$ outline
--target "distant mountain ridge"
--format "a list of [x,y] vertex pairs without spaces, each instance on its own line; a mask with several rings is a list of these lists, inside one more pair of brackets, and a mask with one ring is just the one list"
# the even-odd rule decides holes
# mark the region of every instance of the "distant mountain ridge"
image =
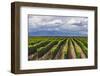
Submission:
[[28,35],[31,36],[87,36],[87,34],[81,34],[80,32],[76,32],[72,31],[74,32],[69,31],[65,32],[59,31],[47,31],[41,30],[43,31],[39,31],[29,32]]

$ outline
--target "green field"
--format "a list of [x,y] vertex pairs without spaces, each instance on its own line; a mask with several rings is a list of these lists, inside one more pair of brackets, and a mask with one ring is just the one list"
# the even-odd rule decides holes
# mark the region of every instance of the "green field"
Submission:
[[88,38],[86,37],[29,37],[28,42],[28,60],[48,60],[63,59],[80,59],[87,58],[88,56]]

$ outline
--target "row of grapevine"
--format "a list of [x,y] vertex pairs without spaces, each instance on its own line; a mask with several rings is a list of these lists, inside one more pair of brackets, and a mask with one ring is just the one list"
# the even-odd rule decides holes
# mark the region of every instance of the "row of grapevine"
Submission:
[[77,39],[74,39],[79,46],[80,46],[84,53],[85,53],[86,57],[88,56],[88,49],[82,42]]
[[[60,40],[59,43],[57,39],[57,41],[58,43],[54,45],[51,49],[47,50],[45,51],[47,51],[43,56],[38,59],[41,60],[51,59],[49,60],[54,59],[59,59],[59,56],[56,55],[60,54],[61,50],[60,50],[62,46],[65,42],[67,40],[63,39],[65,40]],[[40,55],[39,54],[39,56],[40,56]]]
[[82,38],[78,38],[78,40],[80,40],[87,48],[88,46],[88,41],[87,40]]
[[52,48],[51,53],[52,57],[51,55],[51,59],[54,59],[56,56],[58,52],[59,54],[59,50],[62,51],[60,49],[63,44],[64,44],[66,39],[62,40],[60,40],[56,46]]
[[33,45],[42,41],[33,41],[35,42],[30,42],[29,45]]
[[68,43],[69,39],[67,39],[63,48],[62,49],[62,53],[61,58],[63,59],[67,59],[68,57],[67,58],[68,54]]
[[63,51],[62,59],[67,59],[80,58],[86,58],[86,56],[83,51],[83,50],[78,43],[74,40],[72,39],[74,38],[69,38],[71,39],[67,39],[67,41],[64,47],[63,48],[62,53]]
[[78,58],[85,58],[86,57],[84,53],[83,52],[83,51],[79,45],[72,39],[73,44],[75,49],[77,59]]
[[58,43],[58,41],[51,41],[49,44],[44,47],[42,47],[38,49],[37,50],[38,54],[38,58],[42,57],[45,53],[47,53],[54,45]]
[[63,39],[61,38],[57,40],[57,38],[53,39],[53,38],[49,40],[50,39],[48,39],[44,41],[40,40],[42,41],[36,43],[32,45],[29,45],[28,51],[29,49],[28,55],[29,53],[29,59],[32,60],[46,60],[61,59],[72,59],[83,58],[87,58],[88,56],[88,49],[86,45],[84,44],[87,43],[83,37],[83,42],[81,38],[65,38]]
[[34,45],[30,45],[28,48],[29,52],[28,50],[28,55],[33,54],[38,51],[37,50],[37,49],[46,45],[51,41],[41,41],[41,42]]
[[69,39],[68,44],[68,57],[67,55],[68,59],[75,59],[76,57],[76,55],[73,43],[72,43],[71,39]]

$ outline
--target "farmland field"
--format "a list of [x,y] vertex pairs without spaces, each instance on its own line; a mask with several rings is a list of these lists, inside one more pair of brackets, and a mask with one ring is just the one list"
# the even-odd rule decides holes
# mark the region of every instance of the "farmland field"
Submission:
[[51,37],[47,36],[49,37],[29,37],[28,42],[28,60],[48,60],[63,59],[78,59],[82,58],[80,59],[87,58],[88,56],[88,38],[86,37]]

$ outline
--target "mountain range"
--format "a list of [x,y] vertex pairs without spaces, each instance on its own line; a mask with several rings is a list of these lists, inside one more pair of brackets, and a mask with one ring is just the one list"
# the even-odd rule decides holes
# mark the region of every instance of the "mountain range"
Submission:
[[31,36],[87,36],[87,34],[83,34],[78,31],[66,31],[68,32],[60,31],[53,31],[41,30],[42,31],[37,31],[29,32],[28,35]]

